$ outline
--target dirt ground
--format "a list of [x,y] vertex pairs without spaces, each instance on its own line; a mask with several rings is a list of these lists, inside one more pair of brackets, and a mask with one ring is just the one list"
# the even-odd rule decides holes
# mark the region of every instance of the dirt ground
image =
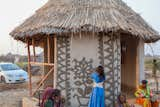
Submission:
[[[23,97],[27,97],[29,94],[28,88],[28,84],[26,81],[26,83],[10,84],[6,84],[0,83],[0,107],[22,107],[21,105],[22,103],[22,99]],[[32,79],[33,84],[34,88],[37,83],[38,80],[39,82],[40,77],[38,76],[34,76]]]
[[21,104],[21,102],[23,97],[28,96],[28,92],[27,89],[13,89],[5,91],[4,91],[0,93],[0,107],[21,107],[22,102]]
[[[22,98],[25,97],[29,96],[28,85],[28,83],[11,84],[6,84],[0,83],[0,107],[22,107]],[[33,78],[32,76],[33,89],[37,87],[34,86],[36,86],[38,81],[40,80],[40,76],[34,76]],[[148,77],[149,82],[150,80],[150,85],[153,90],[155,86],[154,84],[154,80],[153,79]],[[132,100],[129,102],[133,103],[132,98],[133,100],[133,93],[132,96],[129,96],[129,94],[127,94],[128,98]],[[137,105],[136,107],[138,107]]]

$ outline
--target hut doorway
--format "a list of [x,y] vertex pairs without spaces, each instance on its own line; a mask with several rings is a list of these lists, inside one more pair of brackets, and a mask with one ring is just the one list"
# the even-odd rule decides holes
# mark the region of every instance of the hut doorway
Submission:
[[137,68],[138,66],[137,56],[138,52],[137,50],[138,48],[138,42],[139,40],[135,38],[128,36],[124,36],[126,35],[122,36],[121,37],[121,88],[122,92],[126,93],[130,92],[129,93],[134,91],[136,89],[137,85],[137,79],[138,81],[137,75],[138,77],[137,73],[139,72]]

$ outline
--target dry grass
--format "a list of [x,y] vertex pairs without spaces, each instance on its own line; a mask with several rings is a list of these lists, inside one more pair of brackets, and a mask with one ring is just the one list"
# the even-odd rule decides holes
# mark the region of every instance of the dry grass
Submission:
[[36,36],[42,34],[56,34],[60,35],[63,33],[69,33],[69,35],[72,33],[77,33],[85,31],[86,32],[95,32],[97,33],[102,32],[106,33],[111,32],[124,32],[134,36],[139,37],[143,39],[147,42],[152,42],[157,40],[160,39],[160,37],[158,33],[154,30],[144,21],[140,15],[135,12],[129,7],[121,0],[49,0],[43,7],[36,11],[36,13],[29,18],[23,23],[14,30],[11,34],[15,39],[25,41],[26,36],[27,37],[31,37]]

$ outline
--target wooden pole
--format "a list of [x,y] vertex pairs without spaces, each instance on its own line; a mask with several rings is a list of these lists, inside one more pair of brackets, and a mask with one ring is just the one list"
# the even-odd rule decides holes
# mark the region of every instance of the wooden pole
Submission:
[[48,55],[48,62],[49,64],[51,59],[50,50],[50,38],[51,37],[47,36],[47,43],[48,53],[47,51]]
[[27,44],[28,54],[28,67],[29,81],[29,93],[31,97],[32,93],[32,89],[31,76],[31,67],[30,60],[31,62],[30,51],[30,47],[29,40],[27,40]]
[[54,63],[47,63],[35,62],[30,62],[31,65],[44,66],[54,66]]
[[34,39],[32,39],[33,51],[33,61],[36,62],[36,56],[35,47],[35,43]]
[[54,45],[54,67],[53,80],[54,81],[53,84],[54,88],[56,88],[56,84],[57,80],[56,82],[57,78],[56,79],[57,75],[57,38],[58,37],[54,36],[54,43],[53,41]]

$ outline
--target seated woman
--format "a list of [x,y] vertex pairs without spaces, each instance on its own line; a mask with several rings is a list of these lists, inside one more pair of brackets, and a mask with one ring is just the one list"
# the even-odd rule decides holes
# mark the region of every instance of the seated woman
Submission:
[[[135,93],[136,98],[137,96],[136,103],[142,105],[144,107],[158,107],[158,102],[155,100],[156,101],[151,100],[153,97],[152,91],[151,91],[149,86],[148,85],[148,81],[146,80],[142,80],[142,86],[141,84]],[[155,106],[156,104],[157,106]]]
[[61,93],[60,90],[51,88],[52,87],[49,87],[45,89],[43,94],[42,97],[42,101],[40,107],[64,107],[64,98],[61,97]]
[[65,100],[61,95],[61,91],[57,89],[55,89],[53,93],[52,100],[53,98],[54,103],[54,107],[64,107]]
[[134,105],[129,105],[126,99],[126,96],[121,94],[118,96],[118,97],[117,101],[115,105],[115,107],[134,107]]
[[47,87],[44,91],[42,97],[42,101],[40,105],[40,107],[54,107],[54,102],[52,98],[54,90],[53,88],[49,87]]

